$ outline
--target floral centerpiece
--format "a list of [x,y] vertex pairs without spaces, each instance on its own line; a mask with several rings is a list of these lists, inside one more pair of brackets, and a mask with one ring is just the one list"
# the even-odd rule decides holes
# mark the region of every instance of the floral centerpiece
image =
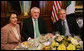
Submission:
[[57,33],[54,35],[50,33],[47,34],[43,36],[44,35],[41,35],[37,38],[30,40],[26,41],[22,43],[17,47],[13,50],[83,50],[83,41],[79,38],[81,37],[76,36],[72,37],[73,36],[66,36],[58,34]]

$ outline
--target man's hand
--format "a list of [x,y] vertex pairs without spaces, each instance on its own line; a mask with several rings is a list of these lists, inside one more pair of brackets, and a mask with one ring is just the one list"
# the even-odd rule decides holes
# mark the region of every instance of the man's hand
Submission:
[[32,40],[32,38],[30,37],[26,40]]

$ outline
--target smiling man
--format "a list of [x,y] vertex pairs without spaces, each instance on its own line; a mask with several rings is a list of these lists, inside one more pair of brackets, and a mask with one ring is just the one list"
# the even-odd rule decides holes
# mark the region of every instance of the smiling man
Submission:
[[54,23],[54,27],[55,31],[61,32],[60,33],[61,35],[70,36],[68,35],[75,34],[76,35],[80,33],[79,30],[78,24],[76,23],[75,19],[71,18],[73,17],[67,16],[66,17],[66,13],[65,9],[60,9],[58,13],[59,17],[59,20],[58,21]]
[[31,17],[27,18],[29,19],[24,20],[23,24],[22,33],[23,37],[23,41],[26,41],[29,37],[34,38],[39,37],[40,34],[46,34],[47,33],[47,29],[44,21],[40,16],[39,18],[40,13],[40,9],[36,7],[33,7],[31,10]]

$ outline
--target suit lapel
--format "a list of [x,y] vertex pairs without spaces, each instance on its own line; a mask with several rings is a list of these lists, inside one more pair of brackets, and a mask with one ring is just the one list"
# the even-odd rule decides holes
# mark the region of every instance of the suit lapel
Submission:
[[60,19],[58,23],[59,30],[62,34],[62,21]]
[[16,26],[17,28],[16,27],[19,37],[20,38],[21,38],[20,35],[20,31],[18,26]]
[[10,27],[10,31],[14,38],[15,39],[17,39],[15,35],[13,29],[12,31],[12,27]]
[[39,33],[40,31],[41,26],[40,28],[41,24],[40,26],[41,21],[40,23],[40,18],[38,18],[38,23]]
[[69,19],[71,18],[66,17],[67,22],[69,30],[70,32],[71,23],[70,25],[70,20]]
[[62,30],[62,22],[63,21],[59,20],[59,24],[60,24]]
[[30,28],[34,35],[34,29],[33,24],[32,17],[30,17],[30,25],[31,27]]

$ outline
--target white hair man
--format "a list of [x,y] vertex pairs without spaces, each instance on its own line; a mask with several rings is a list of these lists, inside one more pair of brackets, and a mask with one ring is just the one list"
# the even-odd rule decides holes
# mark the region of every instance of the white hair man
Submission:
[[47,33],[47,29],[44,21],[39,15],[40,15],[40,9],[37,7],[33,7],[31,10],[31,17],[27,18],[29,19],[24,20],[23,24],[22,33],[23,39],[24,37],[23,41],[26,41],[29,37],[34,38],[40,37],[38,36],[41,34],[46,34]]

